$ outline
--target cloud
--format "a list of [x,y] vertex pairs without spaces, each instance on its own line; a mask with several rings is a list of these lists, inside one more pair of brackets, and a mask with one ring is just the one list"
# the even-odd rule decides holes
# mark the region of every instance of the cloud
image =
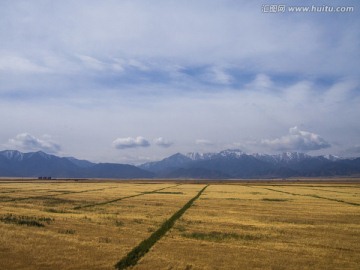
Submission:
[[[344,14],[291,14],[286,12],[278,16],[262,13],[259,1],[202,0],[189,2],[160,0],[150,4],[145,1],[20,1],[0,1],[0,107],[1,141],[5,142],[19,132],[18,128],[38,134],[50,133],[62,138],[62,151],[69,149],[69,155],[78,155],[95,159],[104,158],[115,161],[128,151],[112,151],[111,142],[118,137],[120,125],[122,134],[139,134],[152,139],[158,134],[177,142],[175,147],[150,147],[126,148],[133,154],[162,157],[174,150],[181,152],[193,151],[193,147],[209,149],[236,142],[247,145],[246,141],[279,138],[279,130],[286,130],[297,122],[303,126],[316,127],[316,132],[330,142],[338,142],[345,147],[359,143],[360,130],[357,117],[360,113],[359,62],[359,1],[335,1],[342,4],[355,6],[355,12]],[[212,141],[200,141],[195,145],[196,138],[206,138]],[[265,147],[258,142],[260,152]],[[319,0],[319,6],[326,3]],[[118,146],[123,149],[123,141]]]
[[57,153],[59,152],[61,148],[59,144],[53,141],[49,135],[43,135],[42,139],[34,137],[33,135],[26,133],[23,133],[16,135],[16,137],[8,140],[8,144],[5,146],[24,151],[43,151],[49,153]]
[[301,131],[298,127],[294,127],[289,129],[289,134],[280,138],[275,139],[271,140],[267,139],[261,141],[262,145],[266,146],[274,150],[281,151],[305,151],[318,150],[330,147],[331,145],[324,139],[317,134],[305,131]]
[[273,87],[273,83],[270,77],[265,74],[257,74],[254,80],[250,83],[246,85],[246,88],[256,90],[269,89]]
[[172,144],[173,146],[173,142],[166,140],[162,137],[161,137],[154,139],[154,143],[159,146],[162,147],[167,148],[171,146]]
[[30,74],[39,73],[47,73],[51,70],[43,66],[37,64],[33,62],[29,59],[15,55],[9,55],[2,53],[4,54],[0,54],[0,72],[4,72],[25,73],[32,73]]
[[[85,67],[91,69],[98,71],[103,71],[105,68],[105,64],[100,61],[97,59],[96,58],[85,55],[78,55],[78,57],[82,62]],[[116,69],[116,66],[115,67]]]
[[234,80],[234,79],[226,70],[226,69],[220,66],[212,66],[205,71],[205,73],[204,77],[205,81],[212,83],[226,85],[231,84]]
[[[332,16],[297,14],[295,21],[294,14],[284,14],[277,16],[261,13],[261,3],[255,1],[248,3],[241,1],[197,1],[193,3],[160,1],[150,5],[144,1],[90,1],[80,0],[75,3],[67,0],[55,3],[44,3],[30,4],[25,1],[9,1],[1,3],[0,16],[3,22],[0,30],[1,50],[17,51],[22,55],[33,55],[41,58],[41,52],[59,52],[69,56],[75,52],[90,57],[84,60],[95,69],[100,68],[107,58],[138,56],[142,59],[173,59],[178,64],[222,65],[222,63],[230,63],[267,73],[274,71],[288,73],[325,74],[358,75],[357,58],[359,36],[356,27],[360,21],[357,12]],[[216,69],[214,73],[218,81],[227,82],[229,77]],[[356,11],[359,4],[352,1]]]
[[214,145],[214,143],[212,141],[204,139],[197,139],[196,142],[197,145],[201,145],[208,146]]
[[113,146],[117,149],[137,148],[140,147],[146,147],[150,146],[150,142],[143,137],[139,136],[135,138],[131,137],[123,138],[118,138],[113,141]]

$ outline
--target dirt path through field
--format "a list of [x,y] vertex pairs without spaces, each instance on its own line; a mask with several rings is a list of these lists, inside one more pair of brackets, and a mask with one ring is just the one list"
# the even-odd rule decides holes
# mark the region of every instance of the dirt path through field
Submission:
[[288,194],[296,196],[301,196],[310,197],[332,201],[343,203],[350,205],[356,206],[360,206],[360,204],[358,203],[345,201],[340,199],[337,199],[325,197],[314,194],[301,194],[284,191],[273,189],[271,188],[255,187],[258,188],[264,189],[281,193]]
[[[79,191],[66,191],[61,193],[46,195],[46,197],[51,197],[63,195],[78,193],[83,193],[87,192],[98,191],[103,190],[110,189],[112,188],[103,188],[99,189],[94,189]],[[43,198],[44,196],[45,195],[41,195],[39,196],[24,197],[18,198],[13,198],[8,200],[0,201],[1,202],[8,202],[19,201],[31,199]]]
[[160,226],[158,230],[151,234],[150,237],[144,240],[117,263],[115,267],[120,270],[132,266],[136,265],[137,263],[150,249],[158,241],[172,228],[174,224],[193,204],[201,195],[209,185],[207,185],[199,191],[197,195],[190,200],[179,210],[174,214]]
[[151,191],[143,192],[136,194],[128,196],[122,197],[107,201],[97,203],[89,204],[81,206],[77,206],[73,208],[75,210],[96,206],[108,204],[130,198],[141,196],[148,194],[152,194],[160,191],[166,189],[178,186],[182,184],[179,184],[175,185]]

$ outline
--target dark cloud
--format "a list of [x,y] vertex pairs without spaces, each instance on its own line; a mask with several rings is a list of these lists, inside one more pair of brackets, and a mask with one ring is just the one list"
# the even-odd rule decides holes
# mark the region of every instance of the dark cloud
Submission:
[[154,139],[154,143],[159,146],[162,147],[167,148],[173,145],[173,142],[167,140],[162,137],[161,137]]
[[146,147],[150,146],[150,144],[148,140],[141,136],[139,136],[135,138],[131,137],[122,138],[118,138],[113,141],[113,146],[117,149],[137,148],[140,147]]

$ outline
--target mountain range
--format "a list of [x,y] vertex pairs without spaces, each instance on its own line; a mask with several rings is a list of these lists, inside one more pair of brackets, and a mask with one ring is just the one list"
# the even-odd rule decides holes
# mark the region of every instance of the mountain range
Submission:
[[360,175],[360,158],[344,159],[331,155],[323,156],[311,156],[303,153],[293,152],[287,152],[280,154],[272,155],[256,153],[248,154],[239,150],[228,149],[217,153],[191,153],[185,154],[177,153],[162,160],[143,164],[138,166],[112,163],[93,163],[89,161],[77,159],[73,157],[60,157],[40,152],[23,153],[15,150],[0,151],[0,177],[29,177],[50,176],[56,178],[117,178],[121,179],[140,178],[182,178],[215,179],[244,178],[268,178],[348,176]]
[[342,159],[332,155],[322,156],[311,156],[303,153],[293,152],[287,152],[280,154],[272,155],[255,153],[253,154],[248,154],[239,150],[230,150],[222,151],[218,153],[194,153],[182,154],[178,153],[160,161],[146,163],[139,166],[140,168],[154,173],[160,177],[179,178],[183,177],[204,178],[266,178],[301,177],[335,176],[340,175],[344,176],[360,174],[360,158],[348,159]]
[[81,160],[71,157],[60,157],[53,155],[47,154],[41,151],[28,153],[22,153],[18,151],[10,150],[6,150],[4,151],[0,151],[0,176],[5,177],[38,177],[43,176],[59,178],[119,178],[123,179],[136,178],[151,178],[155,176],[152,172],[146,171],[131,165],[124,164],[104,163],[93,163],[85,160]]

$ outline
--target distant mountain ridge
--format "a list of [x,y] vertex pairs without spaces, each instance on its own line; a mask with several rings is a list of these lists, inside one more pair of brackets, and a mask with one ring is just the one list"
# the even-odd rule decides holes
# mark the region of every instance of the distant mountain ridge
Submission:
[[40,152],[23,153],[15,150],[0,151],[0,177],[29,177],[50,176],[56,178],[117,178],[121,179],[142,178],[186,178],[209,179],[250,178],[275,178],[298,177],[319,177],[342,176],[360,175],[360,158],[344,159],[331,155],[323,156],[311,156],[303,153],[289,152],[274,155],[255,153],[249,154],[237,149],[230,149],[215,153],[198,153],[194,152],[185,154],[177,153],[162,160],[143,164],[138,166],[110,163],[95,163],[85,160],[80,160],[73,157],[60,157]]
[[159,176],[164,177],[178,178],[185,177],[198,177],[198,172],[201,170],[203,178],[277,178],[297,176],[306,177],[349,175],[360,174],[360,158],[350,159],[341,159],[333,155],[319,156],[311,156],[303,153],[295,152],[289,152],[273,155],[256,153],[248,154],[238,149],[228,149],[217,153],[194,153],[182,154],[178,153],[159,161],[146,163],[139,166],[141,168],[155,173]]
[[135,166],[130,165],[106,163],[93,163],[85,160],[81,160],[71,157],[60,157],[53,155],[47,154],[41,151],[36,152],[24,153],[14,150],[7,150],[3,151],[0,151],[0,176],[5,177],[33,177],[48,176],[58,178],[150,178],[154,176],[154,174],[148,171],[143,170]]

